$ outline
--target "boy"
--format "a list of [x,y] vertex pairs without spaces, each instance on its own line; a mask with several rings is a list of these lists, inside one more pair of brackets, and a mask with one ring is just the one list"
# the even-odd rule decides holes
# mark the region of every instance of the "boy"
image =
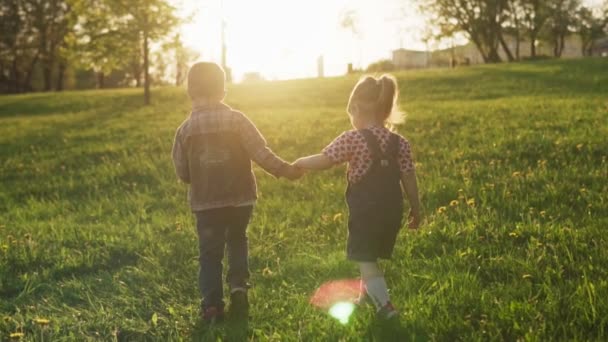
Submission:
[[227,280],[230,290],[230,312],[236,317],[243,318],[248,315],[247,282],[249,276],[248,265],[248,246],[246,231],[256,199],[256,182],[251,166],[251,159],[272,175],[293,180],[302,176],[302,171],[279,158],[266,146],[266,141],[256,127],[243,113],[233,110],[222,102],[225,95],[225,73],[217,64],[202,62],[192,66],[188,75],[188,93],[192,103],[192,113],[177,129],[172,152],[172,156],[177,176],[189,185],[189,201],[191,209],[195,216],[199,242],[199,286],[202,299],[201,318],[208,323],[219,321],[224,315],[222,272],[222,262],[225,245],[228,251],[228,266]]

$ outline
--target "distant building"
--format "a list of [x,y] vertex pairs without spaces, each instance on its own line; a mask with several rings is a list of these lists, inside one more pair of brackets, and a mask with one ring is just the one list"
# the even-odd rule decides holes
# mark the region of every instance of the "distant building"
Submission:
[[[443,67],[459,65],[481,64],[485,62],[476,45],[471,42],[467,44],[429,52],[400,49],[393,51],[393,62],[397,68],[419,68],[431,66],[436,67]],[[584,57],[582,46],[582,38],[577,34],[570,34],[565,38],[564,47],[560,58],[579,58]],[[515,36],[506,35],[505,42],[509,50],[515,59],[517,59],[517,51],[519,50],[519,59],[525,59],[531,56],[531,52],[530,41],[522,37],[519,43],[519,48]],[[608,57],[608,38],[603,38],[594,42],[591,52],[591,56],[603,56]],[[543,41],[536,41],[536,56],[547,56],[552,57],[554,54],[554,47],[551,42]],[[498,53],[502,61],[508,61],[508,57],[503,48],[499,45]]]
[[429,66],[429,53],[426,51],[419,51],[403,49],[393,50],[392,57],[392,61],[395,66],[399,69],[418,68],[424,68]]
[[592,55],[595,56],[608,57],[608,38],[603,38],[596,41],[595,40],[592,50]]

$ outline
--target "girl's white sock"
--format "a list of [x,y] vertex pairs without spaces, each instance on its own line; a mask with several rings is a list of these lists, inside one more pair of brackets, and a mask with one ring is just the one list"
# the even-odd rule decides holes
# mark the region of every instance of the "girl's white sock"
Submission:
[[379,276],[370,278],[364,280],[367,293],[372,300],[377,310],[379,310],[389,303],[390,299],[386,282],[383,276]]
[[368,295],[374,304],[377,310],[379,310],[387,304],[390,300],[387,285],[382,272],[376,262],[361,262],[359,263],[361,274],[362,282]]

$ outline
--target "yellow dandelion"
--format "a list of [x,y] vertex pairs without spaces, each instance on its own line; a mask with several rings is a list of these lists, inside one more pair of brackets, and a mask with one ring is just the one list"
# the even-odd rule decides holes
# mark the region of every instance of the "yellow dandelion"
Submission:
[[510,232],[509,235],[511,237],[516,237],[519,235],[515,232]]
[[36,324],[43,325],[47,325],[51,322],[50,321],[49,319],[41,318],[36,318],[33,320]]
[[475,204],[475,199],[473,198],[469,198],[471,199],[467,200],[467,205],[471,206],[471,207],[475,206],[476,202]]
[[25,334],[21,332],[16,332],[12,333],[8,336],[12,339],[20,339],[25,336]]
[[267,267],[265,267],[262,272],[263,276],[268,277],[273,275],[273,273],[271,269]]
[[437,211],[440,214],[444,213],[447,209],[445,206],[442,206],[438,208]]
[[453,207],[458,206],[459,202],[458,200],[453,200],[450,202],[450,206]]
[[512,177],[519,177],[521,176],[521,172],[517,171],[516,171],[512,173]]
[[522,277],[523,279],[527,279],[532,278],[532,275],[528,274],[523,274]]

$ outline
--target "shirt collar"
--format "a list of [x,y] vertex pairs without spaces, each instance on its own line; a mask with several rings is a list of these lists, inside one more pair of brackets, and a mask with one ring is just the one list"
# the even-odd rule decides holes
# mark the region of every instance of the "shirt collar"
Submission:
[[218,102],[199,99],[197,99],[192,101],[192,113],[203,111],[214,110],[222,110],[229,109],[231,108],[222,102]]

